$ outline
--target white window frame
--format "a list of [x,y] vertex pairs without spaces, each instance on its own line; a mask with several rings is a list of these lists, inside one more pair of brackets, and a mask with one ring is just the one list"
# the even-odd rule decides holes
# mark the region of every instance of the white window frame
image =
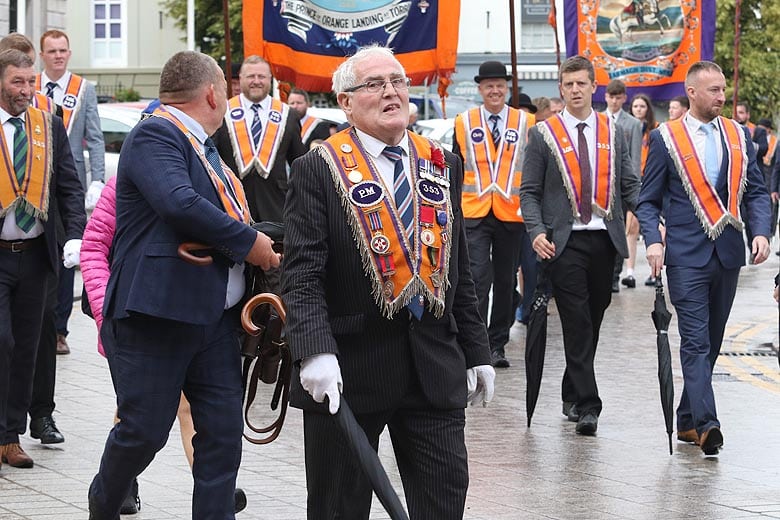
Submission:
[[[89,35],[91,59],[91,63],[92,67],[127,67],[128,27],[127,15],[128,5],[127,0],[92,0],[90,3],[90,12]],[[111,4],[119,4],[122,16],[119,18],[121,37],[113,40],[110,36],[110,22],[106,23],[106,38],[98,40],[95,36],[95,6],[99,4],[105,5],[106,11],[106,16],[110,16],[110,8]],[[118,42],[120,45],[120,56],[104,58],[97,58],[95,50],[98,45],[106,46],[106,50],[112,42]]]

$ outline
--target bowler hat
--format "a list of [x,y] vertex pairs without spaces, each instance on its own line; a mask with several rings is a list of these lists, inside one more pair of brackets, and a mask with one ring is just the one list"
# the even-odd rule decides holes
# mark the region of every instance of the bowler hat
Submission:
[[498,61],[486,61],[481,64],[479,68],[479,73],[474,78],[475,82],[478,83],[485,79],[501,78],[506,80],[510,80],[511,76],[507,74],[505,65]]
[[537,107],[532,103],[531,98],[527,94],[523,93],[518,93],[518,107],[524,107],[528,109],[534,115],[537,111]]
[[763,126],[769,129],[773,129],[773,125],[771,120],[767,118],[761,118],[763,119],[759,119],[758,124],[759,125]]

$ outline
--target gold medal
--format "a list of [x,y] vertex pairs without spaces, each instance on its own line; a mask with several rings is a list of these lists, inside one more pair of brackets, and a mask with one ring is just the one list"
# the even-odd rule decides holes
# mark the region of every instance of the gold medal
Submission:
[[392,281],[388,280],[384,283],[383,288],[383,295],[388,299],[392,297],[393,295],[394,285]]
[[420,231],[420,238],[423,244],[427,246],[433,246],[435,238],[433,231],[427,228]]
[[363,180],[363,176],[361,172],[357,170],[353,170],[348,173],[348,177],[349,181],[353,183],[357,183]]

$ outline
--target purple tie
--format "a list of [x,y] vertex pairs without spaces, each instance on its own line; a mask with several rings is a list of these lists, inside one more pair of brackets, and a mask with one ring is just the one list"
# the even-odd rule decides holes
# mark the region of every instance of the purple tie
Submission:
[[589,159],[589,153],[585,136],[584,131],[587,124],[582,122],[577,125],[578,131],[578,159],[581,177],[580,204],[580,219],[583,224],[589,224],[592,214],[592,182],[591,167]]

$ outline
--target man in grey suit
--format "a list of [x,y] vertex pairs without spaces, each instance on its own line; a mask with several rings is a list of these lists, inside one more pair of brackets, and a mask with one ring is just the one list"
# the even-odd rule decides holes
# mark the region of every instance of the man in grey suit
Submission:
[[[563,112],[537,124],[529,133],[520,192],[524,218],[535,251],[546,264],[562,326],[566,365],[562,386],[563,410],[570,420],[577,421],[576,432],[585,435],[595,435],[602,405],[595,380],[594,359],[602,317],[611,300],[610,282],[616,253],[627,257],[623,208],[635,209],[639,189],[639,181],[633,169],[622,131],[609,117],[592,109],[591,102],[596,85],[593,65],[583,56],[574,56],[560,66],[559,87],[566,104]],[[551,242],[546,235],[550,227],[552,231]]]
[[333,76],[334,92],[353,127],[343,130],[293,163],[285,207],[286,238],[282,288],[287,311],[287,335],[296,364],[290,403],[304,409],[304,433],[309,519],[368,519],[372,494],[370,483],[357,464],[330,414],[338,413],[342,392],[375,450],[382,430],[388,426],[412,519],[462,519],[469,477],[464,432],[466,401],[486,403],[492,398],[494,374],[485,326],[480,317],[468,260],[461,208],[462,163],[428,139],[408,131],[409,81],[403,68],[387,47],[366,47],[341,64]]
[[[626,87],[624,82],[618,79],[614,79],[607,85],[605,97],[607,108],[605,112],[623,131],[632,164],[637,177],[641,177],[642,123],[622,108],[627,100]],[[638,222],[632,213],[628,212],[626,219],[626,223],[629,255],[626,276],[622,279],[622,284],[629,288],[636,288],[636,281],[633,275],[636,257],[636,247],[639,230]],[[612,280],[612,292],[619,292],[619,279],[623,264],[623,258],[617,255]]]
[[[99,198],[104,185],[104,141],[97,109],[97,99],[94,86],[87,80],[69,71],[68,65],[71,54],[68,37],[64,32],[57,30],[49,30],[42,34],[40,41],[40,55],[44,68],[36,78],[36,89],[53,99],[54,103],[62,108],[62,117],[68,136],[71,150],[78,174],[86,194],[85,203],[87,209],[92,209]],[[67,325],[73,305],[74,268],[69,269],[62,267],[60,271],[57,310],[57,354],[66,354],[70,351],[66,339],[68,332]],[[91,183],[88,182],[84,158],[84,142],[89,153]]]

